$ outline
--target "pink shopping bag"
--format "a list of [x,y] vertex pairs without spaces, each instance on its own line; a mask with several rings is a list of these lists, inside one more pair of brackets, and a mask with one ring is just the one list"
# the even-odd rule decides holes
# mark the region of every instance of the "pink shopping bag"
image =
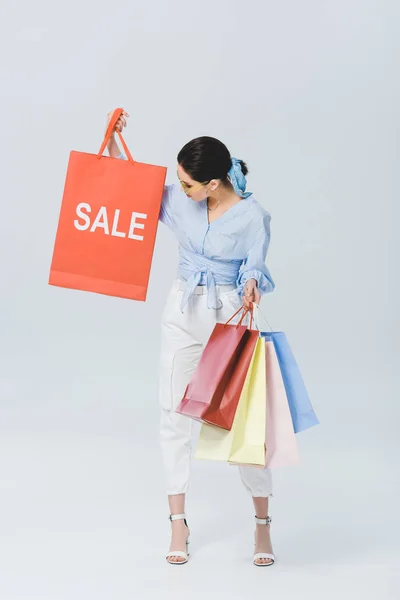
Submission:
[[299,462],[299,457],[298,448],[285,387],[273,341],[266,341],[266,381],[267,385],[266,396],[266,466],[271,468],[297,465]]

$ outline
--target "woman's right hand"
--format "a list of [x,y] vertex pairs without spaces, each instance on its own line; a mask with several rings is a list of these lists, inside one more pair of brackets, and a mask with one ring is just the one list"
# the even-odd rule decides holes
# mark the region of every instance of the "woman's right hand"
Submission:
[[[122,132],[123,128],[127,126],[127,120],[125,119],[129,118],[129,114],[125,111],[123,111],[122,115],[121,115],[116,124],[114,129],[115,130],[111,133],[114,134],[116,130]],[[105,130],[106,129],[107,131],[107,128],[114,111],[112,111],[107,114],[107,121]]]
[[[110,157],[117,158],[121,156],[121,152],[118,146],[117,142],[115,138],[115,132],[117,129],[120,133],[127,124],[127,118],[129,118],[129,114],[125,111],[123,111],[114,128],[114,130],[109,138],[107,145],[107,147]],[[115,111],[112,111],[107,114],[106,132],[111,118]]]

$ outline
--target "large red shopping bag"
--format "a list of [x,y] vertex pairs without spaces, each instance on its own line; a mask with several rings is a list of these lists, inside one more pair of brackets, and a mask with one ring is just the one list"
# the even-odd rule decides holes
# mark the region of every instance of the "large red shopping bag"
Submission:
[[161,204],[167,168],[134,161],[119,131],[117,131],[128,160],[121,160],[102,155],[122,110],[116,108],[111,119],[98,155],[74,151],[70,154],[48,284],[69,288],[143,301],[146,297]]
[[243,309],[239,309],[226,324],[217,323],[204,350],[199,363],[186,389],[184,396],[176,410],[176,412],[190,417],[201,422],[212,424],[227,430],[231,429],[241,394],[259,335],[258,331],[252,331],[250,322],[250,329],[241,324],[248,311],[244,311],[242,317],[237,325],[230,325],[229,322]]

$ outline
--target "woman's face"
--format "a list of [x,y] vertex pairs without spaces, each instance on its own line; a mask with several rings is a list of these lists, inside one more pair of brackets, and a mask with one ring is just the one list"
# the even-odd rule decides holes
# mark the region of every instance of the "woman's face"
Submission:
[[205,200],[211,192],[215,190],[218,186],[218,180],[212,180],[208,182],[199,182],[194,180],[186,173],[182,167],[178,163],[177,170],[177,176],[180,181],[182,189],[192,200],[197,202]]

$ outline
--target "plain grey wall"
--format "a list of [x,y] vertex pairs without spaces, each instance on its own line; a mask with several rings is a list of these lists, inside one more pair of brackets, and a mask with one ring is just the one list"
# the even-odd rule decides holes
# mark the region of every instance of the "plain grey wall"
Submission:
[[[304,470],[323,473],[333,492],[351,482],[358,504],[368,490],[385,489],[390,496],[397,488],[399,361],[398,205],[399,59],[399,3],[394,0],[210,1],[95,2],[37,2],[2,3],[0,8],[2,71],[1,99],[2,131],[1,157],[2,213],[0,222],[1,292],[0,430],[5,435],[48,431],[124,435],[148,448],[157,442],[157,369],[160,314],[176,267],[176,243],[168,231],[160,225],[146,304],[50,287],[47,283],[69,152],[73,149],[96,153],[102,141],[106,112],[121,105],[131,114],[125,139],[137,160],[169,166],[168,182],[175,181],[175,156],[184,143],[200,134],[222,138],[234,155],[247,161],[250,171],[248,187],[272,216],[272,238],[267,262],[276,283],[276,291],[263,300],[263,309],[274,328],[287,331],[322,425],[301,437]],[[305,471],[276,476],[301,486]],[[380,500],[380,510],[385,513],[386,496]]]

